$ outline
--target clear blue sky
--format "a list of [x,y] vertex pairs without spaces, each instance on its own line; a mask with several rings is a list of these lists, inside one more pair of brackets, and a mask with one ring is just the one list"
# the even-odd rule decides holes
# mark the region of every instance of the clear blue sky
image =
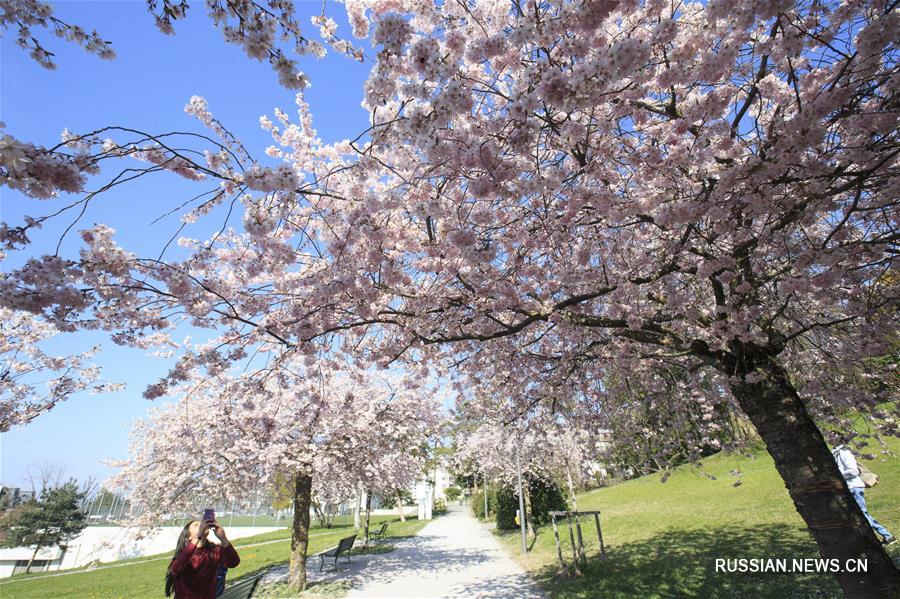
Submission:
[[[195,2],[188,20],[177,23],[175,37],[159,33],[143,1],[68,2],[54,3],[58,18],[98,32],[113,43],[118,58],[106,62],[46,33],[40,37],[46,48],[56,54],[57,71],[44,70],[14,44],[14,36],[7,32],[0,46],[0,118],[14,137],[43,145],[56,144],[63,128],[82,133],[107,125],[120,125],[155,133],[177,130],[205,133],[199,123],[182,111],[192,94],[206,97],[212,111],[259,158],[272,139],[258,127],[259,115],[272,115],[275,106],[295,116],[294,94],[277,85],[277,77],[268,64],[249,59],[238,46],[226,43],[205,14],[204,2]],[[142,390],[169,369],[168,361],[116,346],[99,334],[73,334],[55,340],[49,348],[67,353],[100,344],[103,348],[96,362],[102,366],[105,380],[127,383],[124,392],[100,395],[78,394],[28,425],[0,435],[0,481],[8,485],[23,486],[29,464],[48,462],[64,464],[69,476],[105,478],[113,471],[100,463],[101,459],[126,457],[129,422],[154,405],[141,397]],[[200,191],[171,175],[157,175],[102,196],[93,202],[75,230],[97,223],[109,224],[118,230],[117,238],[123,246],[140,254],[156,254],[179,225],[176,215],[151,226],[151,221]],[[360,105],[368,64],[360,64],[331,51],[323,60],[300,57],[300,67],[313,81],[306,93],[320,135],[326,142],[354,137],[366,127],[367,115]],[[35,216],[51,213],[75,199],[71,195],[45,201],[31,200],[6,188],[0,189],[0,221],[19,224],[24,214]],[[67,216],[49,224],[32,236],[33,245],[24,252],[9,255],[2,267],[6,270],[16,267],[29,257],[53,252],[61,233],[72,220]],[[296,2],[301,29],[315,40],[319,37],[308,17],[321,11],[322,1]],[[327,13],[339,23],[339,35],[352,40],[342,4],[327,2]],[[74,256],[80,242],[76,234],[70,234],[61,248],[63,256]],[[190,233],[192,237],[205,238],[204,223]],[[239,216],[230,222],[239,227]]]

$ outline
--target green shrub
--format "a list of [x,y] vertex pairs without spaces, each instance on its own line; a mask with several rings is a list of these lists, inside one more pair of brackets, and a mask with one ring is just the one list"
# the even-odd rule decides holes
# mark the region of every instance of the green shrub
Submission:
[[462,490],[458,487],[454,486],[450,486],[445,490],[445,494],[448,501],[457,501],[462,494]]
[[496,521],[498,530],[515,530],[518,526],[515,521],[516,513],[518,509],[518,497],[512,488],[503,487],[498,490],[496,494]]
[[546,524],[550,522],[549,511],[564,511],[568,509],[567,502],[559,485],[551,480],[546,480],[539,478],[535,478],[528,481],[528,489],[530,501],[532,523],[538,526]]
[[484,515],[484,488],[480,489],[472,494],[470,497],[470,504],[476,517],[480,519],[484,519],[491,514],[495,514],[497,509],[497,503],[496,488],[492,487],[488,489],[488,516]]

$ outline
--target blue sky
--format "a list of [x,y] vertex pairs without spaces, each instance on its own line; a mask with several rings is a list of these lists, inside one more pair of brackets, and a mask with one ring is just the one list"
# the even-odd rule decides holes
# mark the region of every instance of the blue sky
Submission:
[[[242,140],[254,156],[261,156],[272,140],[258,125],[260,115],[271,115],[276,106],[295,116],[294,93],[280,87],[270,65],[247,58],[239,47],[227,43],[205,14],[203,2],[195,2],[188,19],[176,23],[176,36],[159,34],[143,0],[92,2],[71,1],[54,3],[59,19],[97,31],[113,44],[118,58],[106,62],[46,33],[40,36],[43,46],[56,54],[57,71],[44,70],[15,45],[9,31],[0,41],[0,119],[12,136],[41,145],[55,145],[63,128],[82,133],[113,124],[155,133],[177,130],[205,133],[200,124],[182,110],[192,95],[205,96],[214,115]],[[169,370],[169,361],[110,344],[102,333],[80,333],[56,338],[47,348],[65,353],[103,345],[97,361],[104,369],[104,380],[127,383],[125,391],[101,395],[78,394],[28,425],[0,435],[0,481],[8,485],[23,485],[30,464],[49,462],[65,465],[68,476],[105,478],[113,471],[100,463],[101,459],[126,457],[129,422],[154,405],[140,396],[144,388]],[[119,244],[137,253],[156,255],[179,225],[176,215],[151,226],[152,221],[202,190],[171,175],[162,174],[120,187],[97,198],[62,244],[61,255],[74,256],[80,244],[76,230],[101,222],[117,228]],[[370,64],[359,64],[332,51],[322,60],[301,56],[299,65],[313,83],[304,95],[312,110],[319,135],[327,142],[354,137],[367,127],[367,114],[360,106],[363,84]],[[19,224],[24,215],[38,216],[51,213],[76,199],[72,195],[39,202],[3,188],[0,192],[0,221]],[[8,256],[1,268],[12,269],[29,257],[54,252],[61,233],[74,219],[66,214],[31,236],[33,243],[26,251]],[[321,11],[322,1],[296,2],[300,26],[313,40],[319,37],[308,18]],[[327,2],[326,12],[339,23],[339,35],[352,40],[342,4]],[[218,227],[223,221],[215,215],[188,235],[205,239],[206,227]],[[239,215],[230,222],[239,227]]]

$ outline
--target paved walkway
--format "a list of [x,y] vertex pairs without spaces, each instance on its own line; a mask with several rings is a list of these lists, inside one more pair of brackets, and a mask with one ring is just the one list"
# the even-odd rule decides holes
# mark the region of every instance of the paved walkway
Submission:
[[[318,584],[337,584],[348,590],[347,598],[403,598],[426,599],[451,597],[466,598],[488,598],[543,599],[543,595],[528,575],[502,549],[490,531],[473,517],[469,508],[453,506],[447,515],[439,517],[423,528],[417,536],[390,541],[396,549],[388,553],[353,556],[349,565],[342,558],[340,569],[336,572],[327,567],[324,572],[318,572],[319,560],[311,557],[308,563],[311,591]],[[287,566],[269,569],[263,580],[263,584],[287,579]]]
[[417,536],[398,542],[394,552],[373,556],[354,582],[347,598],[435,598],[442,597],[539,598],[543,596],[531,579],[504,551],[490,532],[473,517],[469,508],[453,506],[447,515],[438,518],[423,528]]

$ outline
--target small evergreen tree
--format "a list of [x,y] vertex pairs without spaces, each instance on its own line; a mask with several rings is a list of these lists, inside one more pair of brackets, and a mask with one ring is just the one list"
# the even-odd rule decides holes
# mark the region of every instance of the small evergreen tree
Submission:
[[80,506],[85,497],[85,493],[80,491],[75,480],[71,480],[62,486],[44,489],[39,500],[32,500],[13,510],[6,513],[0,521],[0,545],[10,547],[34,545],[34,551],[26,569],[28,573],[40,549],[56,545],[64,548],[69,541],[79,535],[87,525],[86,515],[81,511]]

